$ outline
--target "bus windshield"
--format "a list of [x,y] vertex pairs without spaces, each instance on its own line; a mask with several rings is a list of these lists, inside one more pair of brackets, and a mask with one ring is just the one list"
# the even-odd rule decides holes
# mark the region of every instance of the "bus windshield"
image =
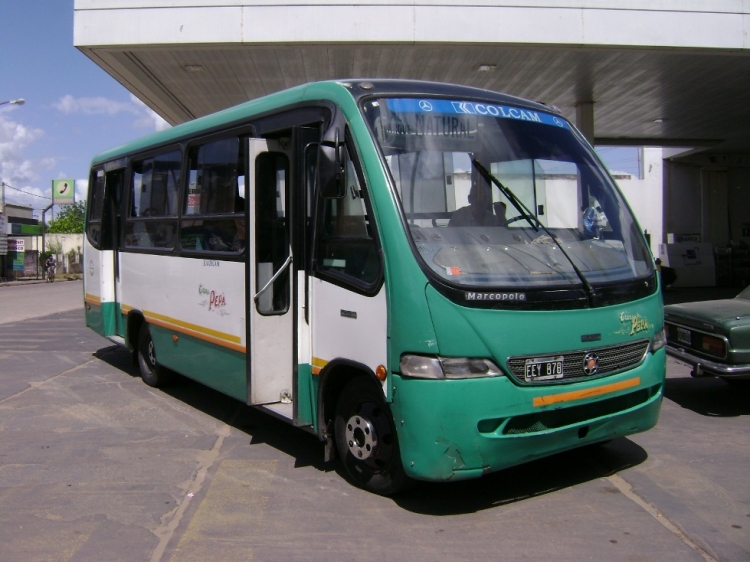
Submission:
[[464,287],[530,289],[620,283],[652,275],[654,267],[640,230],[609,174],[566,120],[551,113],[514,106],[459,100],[404,98],[385,98],[366,101],[362,110],[388,165],[413,243],[425,267],[447,283]]

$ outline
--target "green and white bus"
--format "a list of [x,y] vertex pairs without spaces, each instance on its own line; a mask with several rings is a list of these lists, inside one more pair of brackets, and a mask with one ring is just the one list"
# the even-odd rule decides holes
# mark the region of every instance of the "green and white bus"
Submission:
[[491,92],[452,85],[408,81],[349,81],[307,84],[206,116],[95,156],[89,184],[85,250],[85,318],[89,327],[131,351],[147,384],[159,387],[177,372],[319,436],[328,461],[337,454],[352,482],[378,494],[394,494],[414,479],[437,481],[469,479],[554,453],[647,430],[657,423],[666,369],[661,293],[653,259],[636,220],[612,179],[580,133],[554,108]]

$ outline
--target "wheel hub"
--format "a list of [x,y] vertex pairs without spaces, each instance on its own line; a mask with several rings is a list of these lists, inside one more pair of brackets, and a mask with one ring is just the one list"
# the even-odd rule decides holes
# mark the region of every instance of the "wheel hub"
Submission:
[[347,421],[345,434],[347,443],[349,450],[354,457],[360,460],[365,460],[371,457],[376,450],[378,441],[374,426],[368,419],[360,415],[354,415]]

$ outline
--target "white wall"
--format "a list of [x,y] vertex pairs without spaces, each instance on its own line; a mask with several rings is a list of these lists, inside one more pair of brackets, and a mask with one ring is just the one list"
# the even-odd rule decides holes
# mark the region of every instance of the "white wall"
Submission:
[[[45,243],[47,251],[50,247],[50,242],[60,242],[62,245],[62,254],[66,254],[72,250],[79,253],[82,253],[83,243],[83,234],[47,234],[45,237]],[[41,243],[41,237],[39,239]]]
[[633,178],[616,180],[628,203],[634,213],[642,231],[647,230],[651,237],[651,249],[654,256],[658,258],[659,246],[664,237],[663,223],[664,209],[663,196],[663,164],[662,149],[653,147],[643,147],[643,179]]

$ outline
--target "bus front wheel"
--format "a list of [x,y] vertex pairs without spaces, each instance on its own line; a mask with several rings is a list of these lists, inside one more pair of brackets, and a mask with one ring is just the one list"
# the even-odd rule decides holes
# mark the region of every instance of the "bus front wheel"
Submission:
[[168,381],[168,374],[164,368],[158,365],[153,342],[148,324],[144,322],[140,327],[138,341],[138,361],[141,377],[146,384],[152,387],[159,387],[165,385]]
[[392,417],[380,391],[369,380],[359,376],[347,384],[338,400],[334,425],[337,450],[346,472],[355,485],[381,495],[392,495],[403,489],[410,481],[404,471],[400,455],[397,436]]

